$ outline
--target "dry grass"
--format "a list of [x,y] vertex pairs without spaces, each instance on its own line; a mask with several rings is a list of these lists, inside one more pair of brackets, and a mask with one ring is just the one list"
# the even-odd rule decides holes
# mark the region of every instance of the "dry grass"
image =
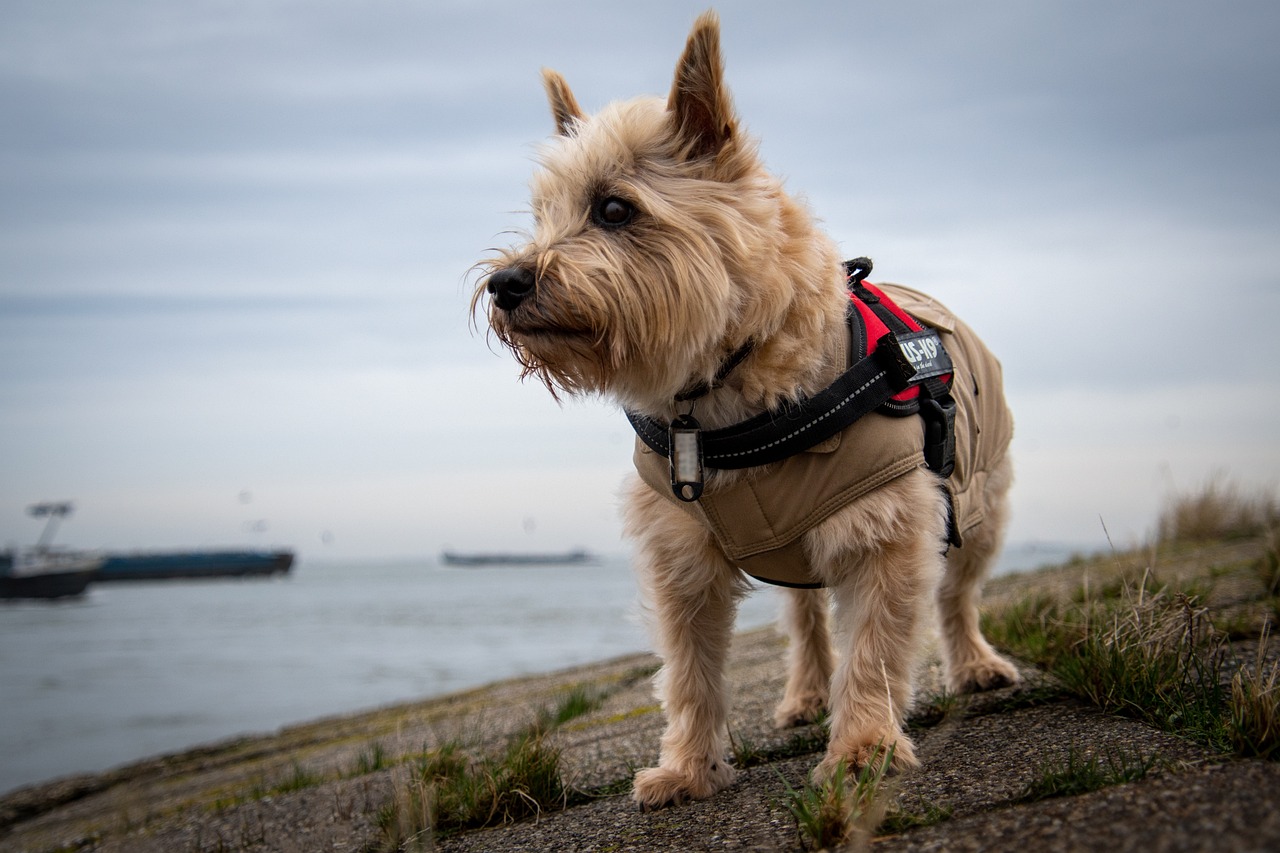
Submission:
[[999,646],[1050,671],[1066,689],[1108,711],[1129,716],[1221,751],[1248,757],[1280,760],[1280,662],[1267,659],[1268,622],[1264,621],[1256,662],[1252,667],[1233,663],[1228,633],[1213,625],[1213,615],[1191,589],[1155,585],[1148,571],[1136,582],[1122,582],[1118,590],[1105,583],[1059,597],[1044,595],[1014,603],[990,614],[986,620],[986,635]]
[[1120,595],[1061,601],[1044,597],[1007,608],[988,622],[988,638],[1017,655],[1041,665],[1058,678],[1066,689],[1110,712],[1130,716],[1223,750],[1229,745],[1222,712],[1227,703],[1221,672],[1221,636],[1214,631],[1197,599],[1169,589],[1152,590],[1145,579],[1136,586],[1125,586]]
[[1232,677],[1231,690],[1229,736],[1235,752],[1240,755],[1280,761],[1280,661],[1267,662],[1268,631],[1264,631],[1253,668],[1243,668]]
[[1249,493],[1215,475],[1198,491],[1173,495],[1165,501],[1158,517],[1158,536],[1161,541],[1198,541],[1248,538],[1262,534],[1280,524],[1280,503],[1272,490],[1259,490]]

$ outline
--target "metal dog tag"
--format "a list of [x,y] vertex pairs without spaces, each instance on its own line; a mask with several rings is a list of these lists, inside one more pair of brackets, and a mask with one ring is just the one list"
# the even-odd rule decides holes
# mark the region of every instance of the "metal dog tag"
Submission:
[[702,443],[700,423],[690,415],[681,415],[672,422],[669,428],[670,466],[672,489],[677,498],[686,502],[696,501],[702,493],[704,477]]

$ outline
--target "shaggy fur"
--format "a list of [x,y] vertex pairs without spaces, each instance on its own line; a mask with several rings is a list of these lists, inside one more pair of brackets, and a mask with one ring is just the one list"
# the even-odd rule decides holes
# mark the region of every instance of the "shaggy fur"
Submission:
[[[694,25],[668,96],[614,103],[588,118],[559,74],[543,71],[557,134],[531,184],[535,230],[527,242],[486,263],[488,275],[474,296],[473,309],[487,296],[490,327],[530,374],[555,393],[607,395],[633,411],[667,421],[689,408],[674,401],[681,390],[712,380],[721,364],[750,339],[756,346],[719,387],[697,402],[697,417],[706,430],[725,426],[824,388],[842,371],[847,297],[840,255],[809,213],[761,164],[753,142],[744,135],[723,82],[717,17],[708,11]],[[979,690],[1014,682],[1018,672],[990,648],[978,631],[977,602],[982,578],[998,546],[1010,473],[1002,460],[984,493],[986,521],[943,561],[946,502],[935,476],[922,468],[892,481],[844,508],[805,535],[805,547],[835,603],[837,656],[832,650],[827,592],[789,590],[783,621],[790,638],[789,677],[775,720],[780,727],[807,724],[830,710],[831,742],[814,775],[826,779],[840,761],[862,766],[891,744],[899,768],[916,765],[913,746],[903,731],[924,625],[936,595],[949,683],[954,690]],[[727,761],[725,665],[737,601],[749,587],[704,525],[636,479],[626,491],[626,531],[638,543],[640,573],[655,619],[655,639],[664,664],[657,682],[667,720],[658,766],[637,773],[633,796],[646,809],[711,796],[734,780]],[[709,471],[707,488],[752,473]]]

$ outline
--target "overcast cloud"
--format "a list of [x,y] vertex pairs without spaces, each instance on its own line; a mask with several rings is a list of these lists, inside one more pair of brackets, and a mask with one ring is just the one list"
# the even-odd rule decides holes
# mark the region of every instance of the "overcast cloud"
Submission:
[[[551,128],[538,77],[541,65],[563,72],[588,111],[616,98],[663,91],[699,4],[564,2],[72,2],[7,0],[0,20],[0,543],[31,543],[39,527],[22,513],[36,499],[75,499],[79,510],[60,538],[68,544],[113,548],[243,544],[295,546],[304,558],[435,554],[442,546],[621,549],[615,494],[631,463],[626,420],[602,402],[552,403],[541,386],[517,384],[514,362],[469,327],[470,267],[521,225],[534,150]],[[1102,522],[1120,545],[1147,533],[1161,498],[1219,472],[1245,485],[1274,488],[1278,480],[1280,247],[1280,11],[1274,3],[1010,2],[967,3],[721,3],[725,54],[735,101],[769,164],[808,199],[847,254],[873,256],[878,277],[930,290],[967,318],[1001,355],[1018,424],[1014,539],[1105,545]]]

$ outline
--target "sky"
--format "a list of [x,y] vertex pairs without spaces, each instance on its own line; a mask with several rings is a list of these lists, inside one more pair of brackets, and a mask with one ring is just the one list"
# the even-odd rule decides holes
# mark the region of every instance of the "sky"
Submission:
[[[632,434],[623,416],[604,400],[553,402],[470,317],[475,265],[529,224],[526,190],[538,147],[553,129],[538,75],[544,65],[563,73],[588,112],[618,98],[665,93],[689,27],[704,4],[417,0],[216,2],[9,0],[0,5],[0,545],[32,544],[42,527],[24,508],[40,499],[76,502],[57,541],[90,548],[293,547],[304,560],[428,556],[443,548],[623,551],[617,493],[630,468]],[[767,164],[808,201],[847,256],[871,255],[879,279],[929,290],[973,325],[1002,359],[1017,426],[1011,541],[1129,546],[1150,535],[1161,503],[1217,477],[1274,494],[1280,479],[1280,50],[1280,7],[1272,2],[725,2],[720,5],[728,84]]]

